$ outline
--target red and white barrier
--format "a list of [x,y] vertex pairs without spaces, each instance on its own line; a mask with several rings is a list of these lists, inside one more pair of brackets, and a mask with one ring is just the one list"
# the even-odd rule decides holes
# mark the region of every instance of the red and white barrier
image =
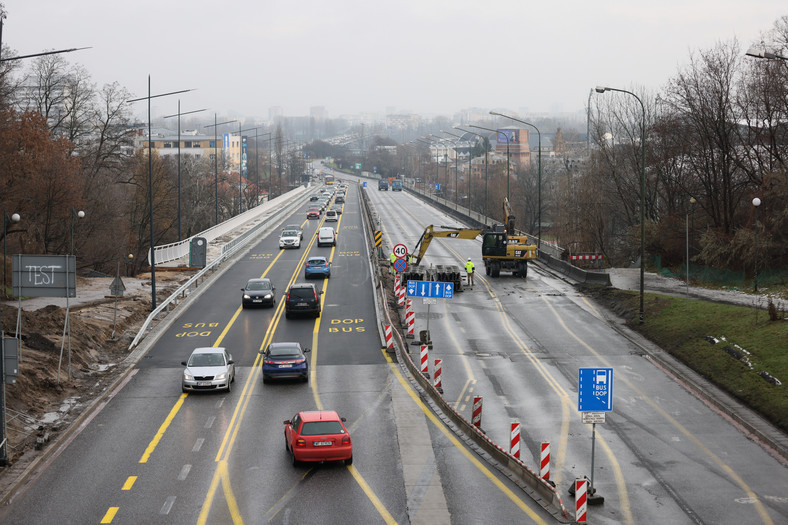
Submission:
[[420,370],[424,377],[429,378],[429,364],[428,349],[428,345],[420,345]]
[[540,466],[540,470],[539,477],[545,480],[549,480],[550,476],[549,472],[550,470],[550,442],[541,442]]
[[400,284],[398,296],[397,297],[398,301],[398,305],[401,306],[405,305],[406,298],[407,294],[407,287]]
[[386,347],[388,351],[393,351],[394,347],[393,342],[393,336],[392,327],[389,323],[384,326],[384,332],[386,343]]
[[472,410],[472,424],[478,428],[481,428],[482,404],[482,397],[478,396],[474,396]]
[[407,337],[411,338],[415,337],[414,331],[415,327],[415,313],[413,309],[412,299],[406,299],[406,315]]
[[587,485],[588,481],[584,479],[576,479],[575,482],[576,517],[576,523],[587,523]]
[[401,295],[400,293],[401,287],[402,289],[401,282],[401,274],[397,273],[395,276],[394,288],[394,292],[395,296],[397,299],[398,305],[401,305],[400,300]]
[[604,255],[599,254],[596,254],[592,255],[570,255],[569,258],[571,260],[600,260],[604,259]]
[[512,421],[510,427],[510,454],[514,457],[518,459],[520,458],[521,427],[520,423],[517,421]]
[[434,359],[434,376],[433,380],[434,382],[434,386],[439,392],[443,393],[442,386],[442,359]]

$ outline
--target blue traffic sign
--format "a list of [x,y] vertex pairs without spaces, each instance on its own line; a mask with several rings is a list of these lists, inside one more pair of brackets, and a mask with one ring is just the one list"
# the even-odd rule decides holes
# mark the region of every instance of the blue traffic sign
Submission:
[[579,368],[579,375],[578,398],[578,411],[583,412],[593,412],[612,411],[613,368]]
[[407,295],[415,297],[453,299],[453,291],[454,283],[448,282],[435,282],[427,281],[407,280]]

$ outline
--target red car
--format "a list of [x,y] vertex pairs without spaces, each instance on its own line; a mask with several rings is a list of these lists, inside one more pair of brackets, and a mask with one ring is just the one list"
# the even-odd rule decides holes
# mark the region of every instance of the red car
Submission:
[[347,466],[353,463],[353,450],[351,438],[344,424],[346,418],[340,418],[336,411],[304,411],[298,413],[289,420],[284,421],[285,428],[284,433],[287,449],[291,456],[293,466],[297,466],[301,462],[344,461]]
[[312,208],[307,211],[307,219],[320,219],[321,213],[320,209],[318,208]]

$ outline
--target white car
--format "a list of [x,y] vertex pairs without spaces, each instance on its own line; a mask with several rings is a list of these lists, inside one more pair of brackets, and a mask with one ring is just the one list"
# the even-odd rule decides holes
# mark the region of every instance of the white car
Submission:
[[338,220],[338,215],[336,211],[334,210],[326,210],[325,215],[324,222],[337,222]]
[[293,230],[298,232],[299,234],[300,240],[304,241],[303,240],[303,229],[302,229],[300,224],[289,224],[282,228],[283,232],[285,230]]
[[319,248],[325,245],[331,246],[335,246],[336,242],[336,235],[334,229],[331,227],[322,227],[318,229],[317,240],[317,244]]
[[279,240],[279,249],[292,248],[300,248],[301,241],[301,237],[298,231],[294,230],[285,230],[281,232]]
[[194,349],[188,361],[180,363],[186,367],[182,375],[182,392],[196,391],[225,390],[230,393],[232,383],[235,379],[235,370],[233,358],[224,347],[202,347]]

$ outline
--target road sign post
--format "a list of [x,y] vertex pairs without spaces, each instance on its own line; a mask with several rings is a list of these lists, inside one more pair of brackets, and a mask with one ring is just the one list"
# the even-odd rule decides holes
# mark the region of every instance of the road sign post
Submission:
[[578,409],[582,414],[583,422],[592,424],[591,453],[591,473],[587,496],[588,505],[597,505],[604,503],[604,498],[596,493],[594,486],[595,449],[595,424],[605,422],[605,412],[612,411],[613,368],[580,368],[578,375]]

